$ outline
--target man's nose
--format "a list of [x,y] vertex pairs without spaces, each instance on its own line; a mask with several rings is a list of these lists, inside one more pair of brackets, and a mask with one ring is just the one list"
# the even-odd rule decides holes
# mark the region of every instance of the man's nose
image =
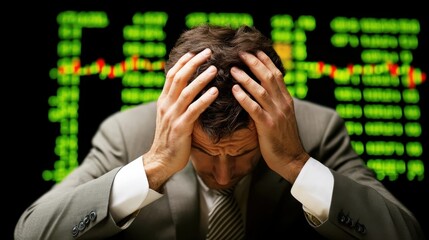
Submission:
[[232,175],[233,164],[231,160],[228,156],[219,156],[216,162],[214,170],[214,175],[218,184],[222,185],[226,185],[231,181]]

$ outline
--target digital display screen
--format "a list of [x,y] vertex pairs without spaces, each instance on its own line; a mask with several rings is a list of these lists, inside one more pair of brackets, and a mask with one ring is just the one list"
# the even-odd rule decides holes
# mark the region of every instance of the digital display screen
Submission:
[[[236,27],[244,24],[256,27],[273,40],[275,49],[281,57],[287,72],[284,79],[290,93],[297,98],[311,101],[335,109],[344,120],[354,148],[385,185],[418,216],[425,205],[412,205],[428,193],[427,173],[428,161],[428,76],[429,30],[427,14],[421,12],[422,6],[412,3],[396,6],[391,10],[361,5],[356,2],[344,3],[343,9],[327,5],[293,1],[289,4],[273,1],[175,1],[169,4],[156,1],[118,1],[114,2],[90,1],[57,1],[50,5],[46,16],[48,20],[47,63],[44,77],[38,79],[48,89],[45,105],[40,107],[46,112],[47,139],[42,145],[46,150],[46,155],[36,160],[41,168],[34,181],[47,186],[60,181],[78,166],[90,150],[92,137],[103,120],[112,114],[145,102],[156,100],[164,83],[164,64],[175,41],[184,30],[203,23]],[[330,8],[329,12],[322,11],[323,7]]]

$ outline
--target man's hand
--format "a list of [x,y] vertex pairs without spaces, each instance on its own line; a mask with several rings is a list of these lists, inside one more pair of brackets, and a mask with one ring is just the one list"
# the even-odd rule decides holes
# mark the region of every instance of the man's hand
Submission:
[[302,167],[309,158],[302,145],[299,135],[295,116],[293,100],[285,85],[282,74],[267,55],[260,50],[256,56],[248,53],[242,53],[240,57],[262,84],[259,84],[240,69],[233,67],[230,72],[236,80],[254,97],[254,100],[244,92],[239,85],[235,85],[232,90],[235,97],[240,104],[249,114],[255,123],[257,129],[261,153],[270,168],[278,173],[293,184]]
[[211,51],[207,49],[195,55],[188,53],[181,57],[178,61],[167,73],[165,84],[157,103],[157,110],[156,127],[154,141],[149,152],[143,155],[144,164],[149,183],[151,189],[158,190],[172,175],[185,167],[189,159],[191,146],[191,136],[194,128],[194,124],[200,115],[216,98],[218,94],[218,90],[214,87],[210,89],[194,102],[192,102],[197,95],[215,76],[217,72],[216,68],[212,66],[202,73],[187,86],[189,80],[194,74],[200,65],[206,61],[211,55]]

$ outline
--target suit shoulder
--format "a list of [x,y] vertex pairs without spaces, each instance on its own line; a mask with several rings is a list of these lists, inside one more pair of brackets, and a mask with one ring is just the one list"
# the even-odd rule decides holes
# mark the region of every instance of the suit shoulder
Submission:
[[115,121],[124,122],[133,121],[137,119],[141,119],[144,120],[156,117],[156,102],[150,102],[146,103],[143,103],[114,113],[107,117],[103,122],[108,122]]
[[297,114],[301,114],[310,112],[319,114],[338,115],[338,114],[335,109],[334,109],[330,107],[306,100],[305,100],[294,98],[294,104],[295,110]]
[[111,132],[117,129],[122,132],[126,135],[133,135],[137,133],[141,133],[142,131],[151,130],[155,128],[156,118],[156,102],[150,102],[134,106],[130,108],[113,113],[102,121],[98,130]]
[[344,124],[345,122],[336,111],[335,109],[306,100],[294,99],[295,113],[299,129],[302,133],[310,132],[314,138],[314,133],[321,131],[322,133],[328,129],[332,129],[340,127],[344,128],[346,126]]
[[148,103],[144,103],[115,113],[106,118],[101,124],[98,133],[99,136],[122,139],[123,143],[127,149],[128,155],[130,159],[134,159],[149,149],[153,139],[156,126],[156,102],[150,102]]

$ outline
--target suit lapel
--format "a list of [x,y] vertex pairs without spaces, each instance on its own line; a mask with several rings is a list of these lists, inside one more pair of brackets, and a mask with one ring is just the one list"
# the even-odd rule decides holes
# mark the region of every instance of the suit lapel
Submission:
[[189,162],[187,166],[181,171],[177,173],[167,182],[165,187],[168,197],[173,221],[176,227],[176,239],[195,239],[199,238],[200,227],[199,220],[200,216],[199,207],[199,202],[197,180],[191,163]]
[[249,191],[247,211],[247,216],[246,231],[248,236],[254,236],[255,232],[253,231],[263,231],[271,227],[268,223],[267,219],[272,219],[272,217],[277,211],[276,207],[277,207],[282,196],[286,191],[290,191],[291,184],[285,180],[280,176],[268,168],[265,162],[265,160],[261,159],[252,176],[252,179]]
[[[246,236],[252,236],[259,235],[271,227],[266,219],[272,219],[273,214],[275,214],[281,198],[285,191],[290,193],[291,184],[286,181],[280,176],[268,168],[264,160],[262,158],[253,174],[248,197],[246,229]],[[176,227],[176,239],[199,239],[200,235],[200,221],[198,184],[192,164],[188,162],[188,165],[181,171],[175,174],[166,184],[165,188],[171,211],[173,221]]]

